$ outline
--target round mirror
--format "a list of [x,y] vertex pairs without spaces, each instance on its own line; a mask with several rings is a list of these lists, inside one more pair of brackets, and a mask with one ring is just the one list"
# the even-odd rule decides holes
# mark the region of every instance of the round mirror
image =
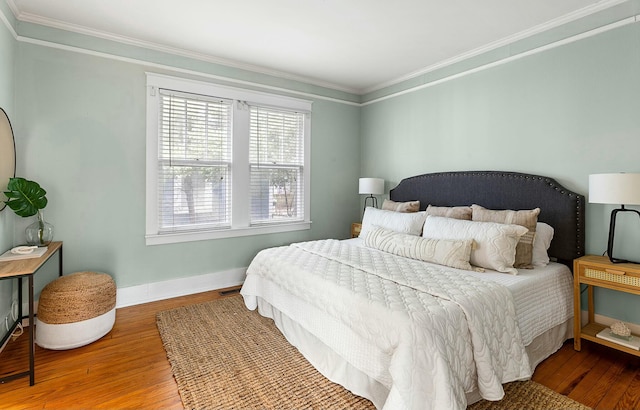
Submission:
[[15,176],[15,169],[16,161],[14,137],[10,121],[5,111],[0,107],[0,211],[4,209],[6,205],[4,202],[7,199],[3,192],[6,190],[9,179]]

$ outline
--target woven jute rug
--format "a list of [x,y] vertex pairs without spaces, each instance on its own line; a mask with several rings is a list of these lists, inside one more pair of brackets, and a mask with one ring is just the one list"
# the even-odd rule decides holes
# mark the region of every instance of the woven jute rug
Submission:
[[[257,312],[247,310],[240,296],[233,296],[202,304],[192,305],[158,313],[157,323],[184,407],[192,409],[375,409],[371,402],[353,394],[339,385],[331,382],[314,369],[294,347],[290,345],[277,329],[272,320],[260,316]],[[534,382],[517,382],[506,385],[506,398],[499,402],[479,402],[468,408],[475,410],[492,409],[587,409],[578,403]]]

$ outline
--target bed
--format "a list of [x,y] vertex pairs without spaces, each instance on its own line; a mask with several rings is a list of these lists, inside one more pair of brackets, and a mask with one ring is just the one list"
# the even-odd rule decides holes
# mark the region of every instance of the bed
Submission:
[[[565,340],[572,337],[572,260],[584,254],[584,197],[563,187],[551,178],[520,173],[492,171],[465,171],[426,174],[404,179],[390,193],[390,199],[396,203],[419,201],[419,212],[403,214],[367,208],[363,228],[369,215],[397,218],[406,229],[367,223],[368,232],[359,239],[310,241],[261,251],[250,264],[241,292],[247,307],[273,319],[280,331],[327,378],[368,399],[379,409],[463,408],[479,399],[500,400],[503,396],[502,383],[530,378],[537,364],[559,349]],[[509,221],[465,221],[427,212],[472,206],[476,215],[502,215],[499,210],[511,210],[523,214],[536,209],[538,235]],[[542,246],[551,261],[524,265],[530,269],[514,268],[514,252],[529,235],[532,242],[542,235],[541,223],[553,227],[552,241]],[[488,267],[482,268],[486,251],[499,242],[498,252],[487,257]],[[414,227],[422,214],[421,231],[409,232]],[[411,243],[411,254],[400,244]],[[457,237],[461,227],[471,230]]]

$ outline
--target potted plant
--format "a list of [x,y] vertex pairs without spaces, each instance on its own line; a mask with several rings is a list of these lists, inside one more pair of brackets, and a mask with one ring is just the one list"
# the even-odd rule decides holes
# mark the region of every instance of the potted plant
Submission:
[[7,189],[4,193],[8,199],[4,202],[19,216],[24,217],[29,217],[37,215],[38,221],[28,226],[25,231],[28,245],[46,246],[53,240],[53,226],[43,220],[42,210],[47,204],[46,191],[36,182],[17,177],[15,178],[10,178]]

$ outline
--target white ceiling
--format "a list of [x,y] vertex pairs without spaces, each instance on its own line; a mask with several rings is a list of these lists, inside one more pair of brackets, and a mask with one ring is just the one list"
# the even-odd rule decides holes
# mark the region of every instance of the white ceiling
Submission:
[[223,64],[356,93],[368,92],[478,53],[510,42],[575,19],[621,2],[619,0],[305,0],[6,0],[17,19],[198,58]]

